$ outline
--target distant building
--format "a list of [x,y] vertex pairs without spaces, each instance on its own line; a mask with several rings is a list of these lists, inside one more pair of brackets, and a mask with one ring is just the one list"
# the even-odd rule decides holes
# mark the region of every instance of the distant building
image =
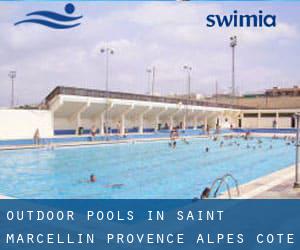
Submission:
[[291,88],[285,88],[273,87],[272,89],[268,89],[265,91],[265,95],[269,97],[289,96],[300,96],[300,88],[297,86],[295,86]]

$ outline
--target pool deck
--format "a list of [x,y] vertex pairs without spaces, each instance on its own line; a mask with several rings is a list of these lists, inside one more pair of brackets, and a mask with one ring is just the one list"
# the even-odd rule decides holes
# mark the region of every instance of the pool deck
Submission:
[[[239,199],[300,199],[300,188],[297,189],[293,188],[294,181],[295,175],[295,166],[291,166],[259,178],[248,183],[244,184],[239,187],[241,196],[237,197],[236,194],[236,190],[232,188],[231,192],[234,198]],[[223,199],[227,199],[228,197],[227,193],[225,193],[217,198]]]
[[[55,148],[62,147],[83,146],[103,145],[126,143],[146,142],[157,141],[168,141],[171,139],[167,136],[163,137],[135,138],[126,139],[114,140],[103,141],[105,140],[100,140],[81,142],[67,142],[55,143],[48,145],[41,144],[39,145],[27,145],[5,146],[0,146],[0,151],[11,150],[32,149],[50,148],[51,147]],[[213,135],[190,135],[186,136],[181,136],[178,140],[185,138],[189,139],[198,138],[207,138],[210,136],[215,136]],[[231,135],[231,133],[229,134],[221,134],[224,135]]]
[[[169,136],[163,136],[161,137],[136,138],[125,139],[113,140],[104,141],[106,140],[85,141],[75,142],[65,142],[53,143],[46,145],[47,144],[36,145],[30,144],[32,145],[22,145],[4,146],[0,146],[0,151],[9,150],[32,149],[44,148],[55,147],[53,148],[60,147],[85,146],[97,145],[104,144],[102,145],[109,144],[128,143],[156,141],[165,140],[169,140]],[[211,134],[193,135],[187,135],[179,137],[181,138],[207,138],[213,136],[230,136],[228,135],[239,136],[245,133],[240,133],[234,132],[236,133]],[[272,137],[276,134],[270,133],[251,133],[251,136],[258,137]],[[295,134],[286,134],[288,133],[280,134],[280,133],[275,135],[279,138],[287,137],[295,137]],[[70,136],[56,136],[56,138],[69,138],[75,136]],[[83,138],[87,136],[82,136]],[[76,137],[82,137],[78,136]]]

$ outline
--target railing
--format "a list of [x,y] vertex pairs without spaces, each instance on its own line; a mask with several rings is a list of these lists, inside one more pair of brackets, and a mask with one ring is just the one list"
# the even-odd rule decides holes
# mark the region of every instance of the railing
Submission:
[[239,185],[237,179],[232,176],[232,175],[228,173],[223,176],[216,179],[212,184],[210,189],[211,191],[212,192],[217,184],[219,184],[218,185],[213,194],[213,196],[215,199],[218,195],[219,191],[220,191],[223,184],[224,183],[226,184],[226,188],[227,190],[228,196],[230,199],[232,198],[230,186],[227,181],[228,178],[230,178],[234,181],[237,194],[237,196],[241,196],[240,195]]
[[80,88],[57,86],[46,98],[46,103],[48,103],[56,96],[60,94],[63,95],[71,95],[91,97],[106,98],[124,99],[129,100],[146,101],[151,102],[157,102],[177,104],[201,106],[217,107],[224,108],[246,109],[250,109],[248,107],[237,105],[224,104],[212,103],[204,101],[193,100],[189,100],[178,98],[164,97],[130,93],[106,91]]

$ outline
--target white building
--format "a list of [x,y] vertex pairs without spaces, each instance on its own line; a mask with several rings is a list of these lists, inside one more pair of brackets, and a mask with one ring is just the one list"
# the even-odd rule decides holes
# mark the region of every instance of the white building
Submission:
[[46,99],[48,105],[50,110],[53,115],[54,126],[54,130],[59,132],[74,130],[78,132],[78,128],[82,127],[88,129],[94,126],[98,128],[100,134],[104,134],[106,126],[115,129],[120,127],[121,133],[125,133],[129,131],[141,133],[149,131],[156,131],[166,126],[169,128],[178,127],[185,129],[196,129],[202,126],[206,127],[215,128],[218,123],[220,127],[228,126],[237,126],[236,122],[241,110],[231,108],[229,105],[224,106],[220,105],[214,106],[208,106],[207,103],[199,101],[189,101],[180,99],[163,97],[103,91],[71,88],[63,87],[57,87]]
[[89,133],[92,127],[96,128],[98,134],[113,133],[145,133],[157,131],[166,128],[179,127],[183,129],[204,129],[208,127],[214,130],[216,127],[225,128],[283,128],[283,129],[295,127],[295,122],[293,116],[295,112],[300,112],[300,109],[280,109],[276,110],[264,109],[251,109],[234,105],[211,104],[204,101],[194,100],[185,100],[174,98],[115,92],[109,92],[76,88],[64,87],[57,87],[47,96],[46,101],[47,110],[38,110],[0,109],[0,140],[15,139],[32,139],[36,130],[39,129],[41,138],[50,138],[56,136],[77,135],[82,127],[85,133]]

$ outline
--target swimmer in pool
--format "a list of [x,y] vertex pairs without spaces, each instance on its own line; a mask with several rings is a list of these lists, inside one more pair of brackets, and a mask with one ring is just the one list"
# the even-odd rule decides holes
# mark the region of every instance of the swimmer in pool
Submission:
[[125,184],[120,184],[116,183],[118,184],[110,184],[105,186],[108,188],[119,189],[123,187],[124,185]]
[[209,152],[209,148],[207,146],[205,149],[205,152],[209,153],[207,152]]
[[186,144],[188,144],[186,145],[190,144],[185,137],[184,139],[183,137],[182,141]]
[[96,182],[96,177],[93,173],[92,175],[91,173],[89,182],[92,183]]

